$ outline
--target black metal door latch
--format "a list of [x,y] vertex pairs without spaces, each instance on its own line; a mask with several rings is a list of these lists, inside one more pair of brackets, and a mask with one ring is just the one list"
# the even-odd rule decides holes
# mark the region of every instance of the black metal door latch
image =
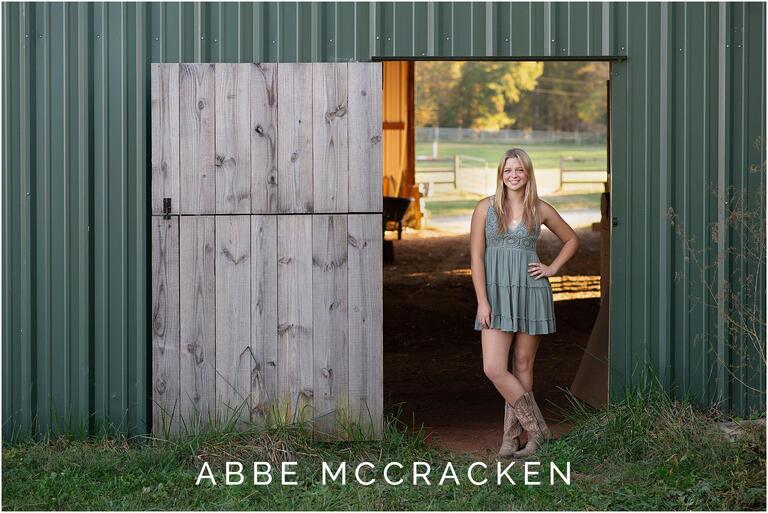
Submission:
[[163,207],[164,219],[170,219],[171,209],[171,198],[163,198]]

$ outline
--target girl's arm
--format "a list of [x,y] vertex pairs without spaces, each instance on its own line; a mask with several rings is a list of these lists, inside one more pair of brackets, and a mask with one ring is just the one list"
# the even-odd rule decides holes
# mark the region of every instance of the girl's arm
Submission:
[[487,296],[485,270],[484,265],[485,243],[485,225],[488,206],[488,199],[486,198],[478,202],[473,212],[471,221],[470,238],[471,274],[477,299],[478,307],[478,317],[482,323],[487,327],[490,323],[490,305]]
[[540,214],[542,223],[548,227],[564,244],[556,258],[548,266],[531,264],[529,271],[533,277],[538,278],[544,276],[551,276],[557,273],[567,261],[571,259],[578,249],[580,244],[578,237],[573,229],[566,223],[555,209],[549,204],[540,200]]

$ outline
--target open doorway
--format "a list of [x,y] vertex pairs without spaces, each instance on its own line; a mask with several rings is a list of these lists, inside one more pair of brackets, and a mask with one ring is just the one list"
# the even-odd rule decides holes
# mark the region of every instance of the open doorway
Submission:
[[[416,428],[424,426],[430,438],[452,449],[480,453],[497,450],[501,439],[504,401],[483,372],[480,333],[473,328],[477,305],[470,272],[469,233],[471,213],[478,200],[495,193],[497,162],[505,150],[518,145],[532,156],[540,197],[554,206],[579,235],[581,246],[577,254],[551,279],[558,332],[541,337],[535,363],[534,393],[555,437],[571,429],[561,412],[570,403],[566,391],[599,408],[607,401],[608,296],[610,163],[609,89],[609,62],[385,61],[383,71],[384,166],[383,187],[386,226],[383,276],[384,326],[384,407],[402,407],[401,419]],[[553,261],[562,244],[545,226],[536,249],[543,263]]]

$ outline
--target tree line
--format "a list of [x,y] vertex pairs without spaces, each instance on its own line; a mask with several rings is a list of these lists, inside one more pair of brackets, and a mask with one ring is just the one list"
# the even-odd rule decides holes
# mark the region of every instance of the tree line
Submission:
[[472,62],[430,61],[416,63],[415,76],[415,126],[467,127],[492,130],[503,129],[605,132],[606,128],[608,63],[599,62]]

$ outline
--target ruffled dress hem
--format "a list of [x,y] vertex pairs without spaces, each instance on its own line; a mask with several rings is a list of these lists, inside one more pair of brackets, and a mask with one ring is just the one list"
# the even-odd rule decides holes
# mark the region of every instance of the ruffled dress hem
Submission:
[[[534,283],[528,284],[500,283],[486,283],[486,290],[487,296],[492,309],[491,328],[499,329],[510,332],[524,332],[534,335],[550,334],[556,332],[555,316],[552,293],[549,281],[545,278],[541,278]],[[480,331],[483,329],[480,323],[476,318],[474,330]]]
[[[492,315],[490,329],[499,329],[506,332],[523,332],[532,335],[542,335],[554,333],[556,329],[555,319],[534,320],[523,318],[515,318],[502,315]],[[481,332],[484,328],[476,318],[474,329]]]

